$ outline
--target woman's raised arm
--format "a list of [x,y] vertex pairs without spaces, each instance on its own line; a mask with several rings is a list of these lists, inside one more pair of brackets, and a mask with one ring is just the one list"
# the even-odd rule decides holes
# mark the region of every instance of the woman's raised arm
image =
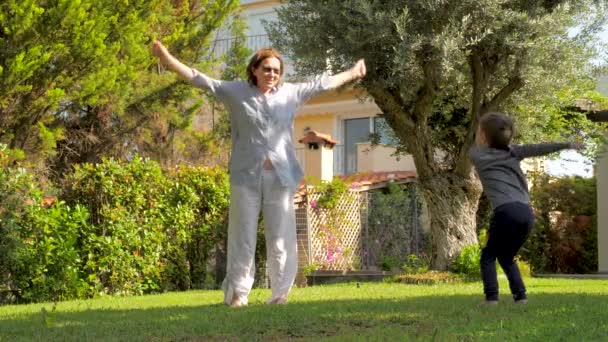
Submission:
[[364,60],[360,58],[351,69],[345,71],[335,75],[329,77],[330,87],[333,88],[337,88],[350,81],[362,78],[366,75],[366,68]]
[[176,58],[170,54],[166,48],[160,41],[156,40],[152,47],[152,54],[160,59],[160,62],[172,71],[178,74],[182,78],[190,82],[192,81],[193,75],[192,69],[181,62]]

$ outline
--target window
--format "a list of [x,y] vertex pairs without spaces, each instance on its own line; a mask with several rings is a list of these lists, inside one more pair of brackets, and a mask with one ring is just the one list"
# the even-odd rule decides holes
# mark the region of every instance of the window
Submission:
[[352,174],[357,172],[357,143],[369,141],[370,139],[370,118],[359,118],[357,119],[352,119],[344,120],[344,150],[345,156],[344,161],[345,165],[344,174]]
[[336,155],[335,165],[339,165],[344,168],[337,172],[340,174],[353,174],[357,172],[357,144],[363,142],[370,142],[372,139],[372,133],[376,134],[379,139],[378,143],[390,146],[394,146],[398,145],[398,140],[393,131],[382,117],[363,117],[365,118],[347,119],[343,121],[344,126],[343,155]]
[[374,132],[377,136],[379,138],[378,143],[385,145],[394,146],[398,146],[399,141],[394,132],[392,128],[391,128],[383,117],[374,117]]

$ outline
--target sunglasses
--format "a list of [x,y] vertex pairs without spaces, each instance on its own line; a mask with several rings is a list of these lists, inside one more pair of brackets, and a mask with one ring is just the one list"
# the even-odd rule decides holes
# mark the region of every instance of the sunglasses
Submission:
[[262,71],[265,73],[269,73],[273,72],[278,75],[280,74],[280,69],[276,68],[269,67],[265,66],[262,66]]

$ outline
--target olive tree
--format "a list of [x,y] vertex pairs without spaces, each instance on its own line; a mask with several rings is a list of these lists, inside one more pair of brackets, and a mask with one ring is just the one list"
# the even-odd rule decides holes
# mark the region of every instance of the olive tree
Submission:
[[[337,71],[345,68],[358,58],[365,58],[368,74],[359,84],[375,102],[400,142],[399,152],[413,155],[419,183],[430,212],[434,269],[446,269],[463,247],[477,242],[475,219],[481,188],[468,157],[480,116],[489,111],[508,111],[517,117],[521,129],[535,129],[537,138],[555,137],[555,133],[568,133],[568,124],[558,123],[560,112],[538,110],[537,104],[551,94],[592,76],[593,68],[590,62],[595,53],[592,35],[604,21],[605,3],[599,1],[477,0],[291,0],[278,9],[278,20],[266,24],[274,45],[293,58],[297,72],[310,74],[328,69]],[[571,30],[578,25],[578,35]],[[536,118],[528,121],[532,111]]]

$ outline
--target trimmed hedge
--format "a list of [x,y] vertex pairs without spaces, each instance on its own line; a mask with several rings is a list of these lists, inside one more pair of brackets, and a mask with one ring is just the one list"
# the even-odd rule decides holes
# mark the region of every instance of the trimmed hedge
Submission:
[[1,299],[6,302],[27,302],[91,297],[102,294],[127,295],[215,286],[216,280],[209,270],[212,256],[225,238],[229,198],[228,176],[224,170],[210,168],[184,167],[163,171],[157,163],[137,157],[129,162],[106,160],[97,165],[86,164],[77,166],[59,191],[59,198],[49,207],[44,206],[41,186],[36,179],[25,171],[4,166],[0,170],[0,287]]

